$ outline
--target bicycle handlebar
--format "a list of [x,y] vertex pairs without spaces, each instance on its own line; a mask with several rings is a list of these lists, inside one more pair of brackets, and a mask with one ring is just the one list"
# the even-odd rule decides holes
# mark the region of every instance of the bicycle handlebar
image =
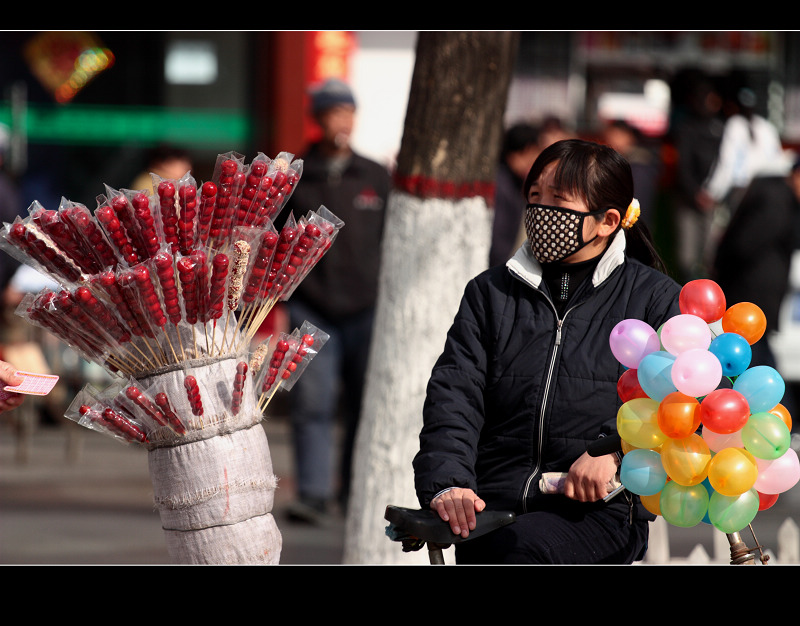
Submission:
[[619,434],[614,434],[612,435],[604,436],[588,444],[587,449],[588,454],[593,457],[597,457],[618,452],[622,450],[621,442],[621,438]]

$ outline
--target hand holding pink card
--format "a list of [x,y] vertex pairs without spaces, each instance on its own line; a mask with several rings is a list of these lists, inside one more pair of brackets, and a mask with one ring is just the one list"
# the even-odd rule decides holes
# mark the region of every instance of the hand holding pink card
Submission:
[[4,391],[31,395],[43,396],[48,394],[56,384],[59,378],[57,375],[53,375],[39,374],[20,371],[16,374],[24,379],[22,384],[15,386],[6,385],[3,389]]

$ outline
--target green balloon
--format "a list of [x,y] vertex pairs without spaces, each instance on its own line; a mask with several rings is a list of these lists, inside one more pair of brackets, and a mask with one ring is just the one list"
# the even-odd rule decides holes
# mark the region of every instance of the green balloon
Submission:
[[708,511],[709,520],[714,527],[725,533],[735,533],[746,527],[752,522],[759,510],[759,496],[755,488],[736,496],[726,496],[714,491],[709,500]]
[[791,441],[791,433],[785,422],[777,415],[767,412],[759,412],[751,415],[741,430],[741,436],[745,449],[758,458],[768,460],[773,460],[782,456],[789,448]]
[[702,484],[687,486],[681,485],[673,481],[668,481],[662,490],[659,502],[661,514],[668,523],[680,527],[692,527],[700,523],[708,512],[709,496],[706,487]]

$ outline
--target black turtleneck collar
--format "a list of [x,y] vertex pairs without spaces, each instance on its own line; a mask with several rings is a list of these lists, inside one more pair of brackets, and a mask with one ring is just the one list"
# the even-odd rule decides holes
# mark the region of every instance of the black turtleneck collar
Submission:
[[603,254],[601,254],[591,259],[576,263],[568,263],[561,261],[552,263],[542,264],[543,279],[548,288],[554,305],[560,316],[564,311],[568,303],[583,281],[593,273]]

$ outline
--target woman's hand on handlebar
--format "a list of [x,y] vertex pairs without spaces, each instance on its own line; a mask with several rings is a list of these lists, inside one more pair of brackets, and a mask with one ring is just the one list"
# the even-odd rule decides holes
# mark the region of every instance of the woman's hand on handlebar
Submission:
[[465,538],[469,535],[469,531],[475,529],[476,521],[476,513],[481,512],[486,506],[484,501],[475,494],[473,490],[462,488],[453,488],[439,495],[431,501],[430,507],[445,521],[449,522],[452,532]]
[[594,502],[606,497],[608,493],[608,485],[615,475],[618,467],[617,455],[609,454],[598,457],[593,457],[584,452],[571,466],[564,484],[564,496],[583,502]]

